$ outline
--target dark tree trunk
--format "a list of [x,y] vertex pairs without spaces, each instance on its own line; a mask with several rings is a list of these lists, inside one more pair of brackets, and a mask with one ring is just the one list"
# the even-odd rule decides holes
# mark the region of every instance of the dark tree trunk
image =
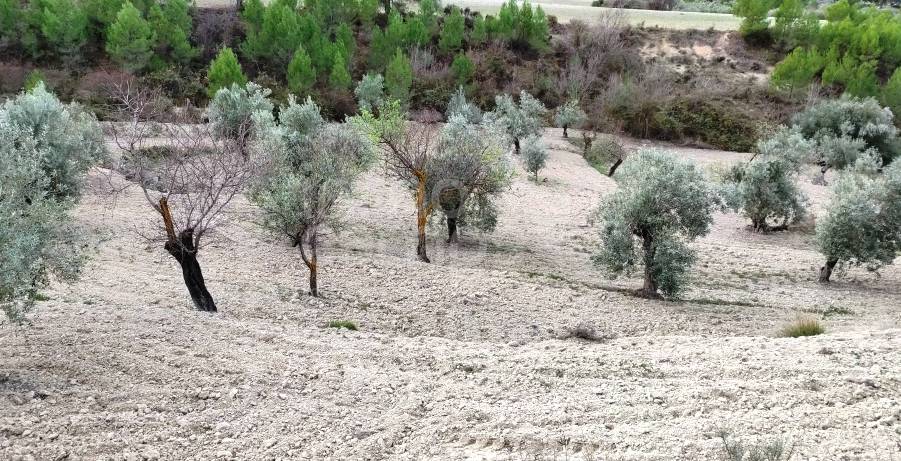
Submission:
[[[317,282],[318,266],[317,248],[318,246],[318,231],[314,228],[309,228],[299,235],[294,237],[294,245],[299,248],[302,258],[309,271],[309,282],[310,294],[315,297],[318,297],[318,280]],[[304,240],[308,240],[310,251],[309,256],[304,248]]]
[[184,281],[195,306],[199,311],[216,312],[217,308],[213,299],[206,287],[201,268],[197,259],[197,250],[194,246],[193,239],[193,231],[190,229],[180,232],[179,241],[167,241],[164,247],[179,263],[182,269]]
[[520,154],[520,140],[517,138],[515,138],[514,141],[515,152],[517,155]]
[[643,241],[644,265],[644,280],[643,287],[638,292],[639,296],[651,299],[660,299],[661,297],[658,291],[658,285],[653,271],[655,254],[656,250],[653,241],[653,237],[645,232],[642,236]]
[[623,159],[619,157],[609,169],[608,173],[608,177],[612,177],[615,172],[619,166],[623,163]]
[[421,174],[418,178],[418,183],[416,195],[417,219],[417,231],[418,235],[417,254],[418,259],[423,262],[430,263],[430,260],[427,255],[427,250],[426,227],[430,210],[426,208],[425,193],[425,185],[426,177]]
[[423,262],[430,263],[430,260],[427,255],[427,244],[426,237],[424,229],[420,229],[418,233],[417,256],[419,260]]
[[826,263],[820,270],[818,280],[819,283],[829,283],[832,274],[834,269],[837,264],[837,260],[831,259],[826,261]]
[[448,236],[447,243],[458,243],[457,232],[457,218],[447,217],[447,224]]
[[568,127],[564,125],[563,128],[563,136],[564,138],[568,138]]
[[587,157],[588,154],[591,149],[593,142],[594,138],[583,131],[582,133],[583,143],[583,157]]

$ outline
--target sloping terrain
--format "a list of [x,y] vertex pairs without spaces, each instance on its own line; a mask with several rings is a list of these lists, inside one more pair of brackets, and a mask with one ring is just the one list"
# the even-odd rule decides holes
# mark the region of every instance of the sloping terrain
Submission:
[[[305,295],[306,271],[295,249],[258,229],[253,208],[242,200],[232,220],[208,238],[199,260],[221,311],[215,315],[193,312],[176,265],[162,249],[145,243],[135,230],[156,219],[137,189],[129,189],[114,198],[87,196],[76,212],[94,232],[97,251],[79,283],[49,289],[26,326],[0,325],[0,459],[528,459],[717,460],[723,446],[716,433],[723,427],[748,444],[781,439],[795,446],[796,459],[901,460],[901,270],[892,265],[877,275],[852,269],[825,288],[814,281],[822,259],[812,246],[811,223],[791,232],[768,235],[751,233],[739,215],[718,215],[712,233],[695,244],[700,254],[692,287],[681,302],[639,300],[628,292],[641,284],[637,278],[609,279],[589,262],[598,241],[589,221],[602,196],[614,190],[615,182],[592,169],[554,129],[544,137],[552,155],[538,185],[521,172],[503,199],[498,230],[488,236],[464,231],[459,247],[445,245],[438,220],[430,233],[430,266],[415,261],[415,221],[410,193],[375,170],[361,180],[344,216],[347,227],[327,240],[320,276],[321,300]],[[802,312],[822,317],[828,334],[804,339],[774,338],[776,330]],[[745,154],[673,148],[705,168],[746,158]],[[594,342],[568,337],[567,331],[583,322],[609,340]],[[828,200],[827,188],[804,183],[816,215]],[[359,332],[324,327],[330,320],[352,320],[360,326]]]

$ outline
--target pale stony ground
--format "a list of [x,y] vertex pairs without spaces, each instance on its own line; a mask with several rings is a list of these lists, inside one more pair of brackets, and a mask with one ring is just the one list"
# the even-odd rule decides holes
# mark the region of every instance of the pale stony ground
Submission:
[[[98,248],[79,283],[52,288],[23,327],[0,325],[0,459],[471,459],[714,460],[721,456],[716,431],[725,427],[747,443],[781,438],[795,446],[795,460],[901,460],[901,271],[894,265],[876,275],[853,269],[826,288],[814,282],[821,259],[811,244],[811,222],[796,231],[772,235],[751,234],[739,215],[718,215],[712,234],[695,244],[700,254],[692,289],[678,303],[634,299],[628,291],[641,285],[638,277],[611,280],[589,262],[598,238],[588,219],[603,195],[615,190],[615,183],[588,166],[556,130],[548,130],[545,140],[553,151],[539,185],[520,174],[502,201],[504,212],[494,235],[465,232],[459,248],[444,245],[439,222],[430,230],[432,265],[414,261],[415,225],[410,193],[375,170],[364,178],[346,211],[347,228],[329,239],[323,257],[320,300],[305,295],[306,271],[295,249],[257,229],[253,208],[242,199],[231,223],[209,239],[199,258],[221,312],[211,315],[192,311],[176,263],[161,249],[143,242],[133,229],[155,218],[136,190],[128,190],[114,201],[89,195],[78,209],[79,218],[95,232]],[[775,331],[802,312],[822,317],[828,334],[804,339],[775,338]],[[708,168],[747,158],[742,154],[674,147],[678,154]],[[617,338],[604,342],[564,339],[566,330],[583,322]],[[828,200],[827,189],[804,182],[815,215]],[[325,328],[328,320],[355,320],[359,332]]]

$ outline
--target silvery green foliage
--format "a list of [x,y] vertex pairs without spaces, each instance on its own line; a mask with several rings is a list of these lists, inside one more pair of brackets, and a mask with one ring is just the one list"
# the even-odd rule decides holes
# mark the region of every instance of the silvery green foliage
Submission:
[[230,88],[222,88],[217,91],[207,110],[207,116],[214,132],[223,137],[237,142],[241,148],[242,154],[245,154],[245,146],[251,136],[256,132],[260,133],[269,127],[256,125],[255,123],[272,120],[259,113],[272,112],[273,105],[268,98],[272,91],[252,82],[242,86],[234,83]]
[[498,123],[504,127],[506,133],[517,146],[520,141],[529,136],[540,135],[547,111],[543,104],[523,90],[520,95],[520,101],[518,106],[510,95],[504,94],[496,96],[495,100],[496,104],[495,110],[490,114],[489,119],[492,123]]
[[76,277],[82,260],[77,239],[78,233],[71,225],[67,212],[75,202],[82,176],[90,165],[98,158],[103,149],[95,143],[100,131],[94,120],[61,104],[39,85],[31,95],[22,95],[0,108],[0,180],[0,307],[11,320],[19,321],[33,304],[37,291],[47,285],[51,276],[66,280]]
[[825,168],[843,169],[854,165],[860,156],[878,157],[880,163],[887,164],[901,152],[897,129],[893,123],[893,116],[890,109],[881,107],[874,98],[861,99],[852,97],[844,97],[834,100],[825,100],[796,115],[793,119],[793,125],[805,138],[815,143],[817,153],[814,160],[822,164]]
[[351,192],[353,181],[370,161],[371,148],[367,140],[351,127],[344,125],[329,125],[308,136],[287,130],[280,150],[273,153],[273,166],[269,174],[254,188],[253,197],[263,210],[265,227],[277,233],[282,233],[297,243],[308,237],[307,232],[330,221],[336,211],[335,204]]
[[713,220],[712,214],[720,202],[702,174],[693,164],[676,158],[670,154],[656,150],[641,150],[626,161],[615,176],[619,185],[617,191],[604,199],[598,211],[602,246],[594,261],[614,274],[629,273],[642,264],[645,270],[645,288],[651,296],[658,290],[670,297],[676,296],[685,288],[687,273],[695,258],[687,243],[708,233]]
[[901,248],[901,204],[897,201],[901,194],[901,164],[894,162],[890,167],[884,177],[873,178],[851,173],[843,174],[833,186],[832,198],[826,214],[818,219],[816,230],[816,243],[818,248],[828,261],[859,266],[863,265],[872,270],[891,263]]
[[805,213],[806,199],[797,184],[801,163],[811,149],[810,143],[794,130],[782,129],[773,136],[758,143],[758,154],[750,162],[734,165],[726,175],[723,195],[729,207],[750,219],[755,230],[766,231],[773,228],[773,224],[780,228],[799,222]]
[[459,86],[448,102],[447,111],[446,115],[448,120],[458,115],[464,117],[466,121],[472,124],[478,124],[482,122],[482,112],[476,105],[468,101],[463,87]]
[[[263,227],[287,237],[301,250],[301,254],[311,271],[311,290],[315,296],[316,250],[322,226],[338,227],[337,204],[351,193],[354,180],[368,165],[372,158],[372,146],[368,139],[352,124],[328,125],[323,123],[317,107],[309,98],[305,104],[298,105],[292,100],[281,112],[283,125],[275,132],[281,136],[266,145],[271,159],[269,171],[252,190],[251,197],[263,209]],[[309,255],[305,250],[306,245],[310,249]]]
[[380,74],[366,74],[357,85],[354,91],[360,110],[371,111],[375,108],[379,107],[383,104],[385,99],[384,86],[384,77]]
[[802,164],[811,160],[815,156],[816,143],[807,139],[798,130],[782,126],[770,137],[758,141],[757,146],[757,150],[760,155],[771,157],[778,158],[790,163],[794,168],[800,168]]
[[0,142],[16,145],[35,142],[34,150],[40,169],[47,180],[45,186],[50,195],[58,198],[78,197],[86,171],[105,156],[106,152],[101,129],[95,117],[74,104],[68,105],[62,104],[53,94],[49,93],[41,82],[32,90],[6,102],[0,108],[0,115],[7,127],[8,132]]
[[296,100],[293,95],[289,97],[288,105],[281,108],[279,115],[279,121],[282,128],[291,136],[308,136],[313,134],[325,125],[325,121],[322,116],[320,107],[313,101],[311,97],[308,97],[303,104],[297,104]]
[[570,100],[558,108],[555,115],[555,123],[558,128],[564,128],[577,127],[583,123],[586,117],[585,112],[580,108],[577,100]]
[[539,171],[545,167],[548,154],[546,149],[538,136],[531,135],[522,141],[521,154],[527,171],[535,175],[537,180]]
[[463,114],[454,114],[440,131],[435,155],[430,162],[426,190],[435,204],[432,208],[444,213],[447,217],[457,219],[460,225],[471,226],[484,231],[493,231],[497,220],[497,209],[493,202],[494,198],[508,188],[512,177],[512,169],[509,157],[504,151],[502,134],[494,131],[492,127],[471,123]]

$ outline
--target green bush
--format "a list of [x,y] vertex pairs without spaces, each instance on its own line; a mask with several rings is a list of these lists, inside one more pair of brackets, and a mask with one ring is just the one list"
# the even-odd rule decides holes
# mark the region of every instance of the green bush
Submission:
[[758,127],[747,117],[743,114],[731,112],[727,109],[728,105],[705,99],[684,99],[680,98],[668,104],[656,115],[655,120],[661,137],[672,139],[695,139],[715,147],[726,150],[748,152],[754,148],[758,134]]
[[739,31],[747,42],[757,45],[767,45],[772,39],[769,29],[768,14],[770,9],[774,7],[774,0],[737,0],[733,7],[733,14],[744,18],[740,26]]

